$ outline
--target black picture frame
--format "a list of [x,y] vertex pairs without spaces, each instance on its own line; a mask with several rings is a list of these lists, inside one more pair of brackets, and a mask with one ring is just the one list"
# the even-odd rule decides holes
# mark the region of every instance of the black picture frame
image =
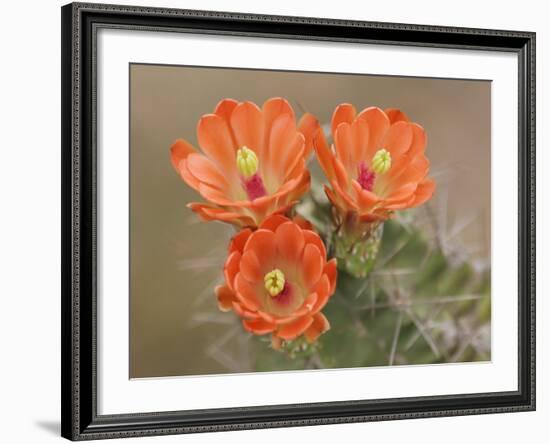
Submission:
[[[525,32],[293,17],[243,14],[79,3],[73,3],[62,7],[61,60],[62,82],[62,305],[62,437],[77,440],[309,425],[523,411],[535,410],[535,33]],[[110,415],[97,415],[96,344],[96,179],[97,175],[96,152],[95,33],[99,27],[198,33],[400,45],[511,52],[517,55],[519,70],[519,124],[518,147],[519,169],[519,224],[518,239],[519,253],[518,391],[458,395],[233,408]]]

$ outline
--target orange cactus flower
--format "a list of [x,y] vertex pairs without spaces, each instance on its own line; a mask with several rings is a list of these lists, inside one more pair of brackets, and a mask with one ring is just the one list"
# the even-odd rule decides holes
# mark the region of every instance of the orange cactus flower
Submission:
[[382,110],[376,107],[369,107],[357,114],[353,105],[345,103],[337,106],[332,117],[331,129],[334,144],[330,149],[321,130],[316,133],[314,144],[317,156],[320,164],[330,182],[330,187],[325,186],[325,191],[332,204],[344,214],[355,214],[361,221],[369,222],[386,220],[396,210],[418,206],[430,199],[435,189],[435,182],[427,177],[429,169],[429,162],[425,155],[427,137],[424,130],[420,125],[411,122],[404,113],[396,109]]
[[261,108],[251,102],[239,102],[227,98],[218,103],[213,114],[203,115],[198,123],[197,132],[201,153],[185,140],[179,139],[171,146],[171,162],[184,181],[201,195],[209,203],[191,203],[187,205],[204,220],[219,220],[243,227],[257,227],[268,215],[286,212],[302,194],[308,191],[310,183],[310,174],[306,167],[306,160],[312,150],[313,137],[319,127],[318,121],[313,115],[306,113],[296,126],[294,111],[287,101],[281,98],[273,98],[266,101]]
[[272,215],[263,222],[256,231],[246,228],[233,237],[229,247],[229,254],[224,266],[225,284],[216,288],[219,308],[223,311],[233,311],[242,318],[242,324],[247,331],[257,335],[271,334],[273,348],[279,348],[283,341],[290,341],[303,335],[309,343],[314,342],[319,336],[330,328],[329,323],[321,311],[335,290],[337,273],[335,258],[327,262],[325,247],[321,239],[303,220],[293,221],[281,215]]

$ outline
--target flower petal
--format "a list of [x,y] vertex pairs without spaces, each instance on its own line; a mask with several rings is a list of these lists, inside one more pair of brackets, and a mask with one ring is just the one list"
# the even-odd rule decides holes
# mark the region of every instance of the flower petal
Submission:
[[325,185],[324,186],[324,190],[326,195],[328,199],[331,203],[333,205],[341,211],[347,211],[347,208],[345,204],[331,188]]
[[351,126],[352,143],[353,145],[351,151],[351,161],[353,165],[359,166],[362,161],[369,160],[367,156],[369,145],[369,128],[367,123],[362,119],[355,119]]
[[387,116],[380,108],[374,107],[369,107],[359,113],[358,118],[367,122],[369,129],[369,146],[366,158],[371,159],[378,149],[382,148],[382,144],[383,138],[390,126],[390,122]]
[[194,153],[187,156],[186,163],[187,167],[193,176],[198,180],[214,187],[225,192],[229,187],[229,183],[217,166],[211,160],[200,154]]
[[295,118],[294,111],[286,99],[278,97],[267,100],[262,107],[264,122],[264,127],[263,148],[264,152],[260,153],[262,158],[268,157],[267,149],[269,145],[269,140],[271,136],[272,126],[275,120],[283,114],[289,115],[293,121]]
[[313,141],[313,145],[315,150],[318,161],[325,174],[329,180],[333,179],[335,175],[332,164],[332,159],[334,155],[328,145],[322,127],[316,134]]
[[259,155],[262,150],[263,142],[263,125],[264,125],[262,112],[257,105],[251,102],[244,102],[238,104],[234,109],[231,115],[231,127],[235,136],[238,149],[245,146],[252,150]]
[[317,293],[313,292],[306,297],[306,298],[302,304],[293,314],[293,316],[298,317],[304,316],[309,314],[312,313],[313,309],[317,302],[318,298],[318,297]]
[[[265,175],[271,173],[277,174],[280,178],[284,177],[285,172],[283,168],[286,160],[290,158],[295,159],[296,156],[303,156],[303,152],[304,140],[303,135],[297,132],[295,122],[293,118],[287,114],[283,114],[276,119],[273,123],[269,140],[269,144],[267,148],[268,152],[268,161],[263,163],[262,173]],[[272,171],[267,170],[268,166]]]
[[390,216],[391,212],[387,211],[384,207],[374,209],[374,212],[370,212],[364,213],[359,214],[359,221],[367,223],[378,221],[386,220]]
[[285,166],[283,176],[283,182],[290,181],[288,180],[296,179],[303,175],[306,170],[306,163],[303,157],[298,157],[293,161],[293,167],[289,168]]
[[257,312],[255,312],[245,309],[242,304],[238,301],[234,301],[232,304],[232,308],[238,316],[242,318],[252,320],[261,318]]
[[320,335],[324,333],[330,329],[330,324],[326,317],[322,313],[318,313],[313,316],[313,321],[309,327],[304,331],[304,335],[309,343],[312,343],[316,341]]
[[314,232],[313,224],[306,219],[298,214],[293,217],[292,221],[298,225],[298,226],[304,230],[308,230]]
[[305,243],[302,231],[294,222],[286,222],[278,227],[275,233],[277,248],[281,258],[286,261],[293,263],[296,262],[301,255]]
[[238,272],[235,277],[234,284],[234,288],[236,297],[244,306],[246,308],[251,311],[256,311],[260,308],[260,304],[258,298],[254,289],[252,285],[247,281],[242,272]]
[[407,153],[411,158],[425,151],[427,143],[427,136],[424,129],[419,125],[415,123],[411,123],[410,125],[413,135],[413,139],[410,147]]
[[276,322],[276,318],[272,315],[262,310],[260,310],[256,313],[258,313],[258,316],[265,320],[269,323],[271,324],[275,324]]
[[254,251],[259,261],[262,266],[270,266],[272,265],[276,249],[275,233],[265,229],[257,229],[250,237],[246,243],[244,249],[245,252],[249,250]]
[[284,325],[277,330],[276,335],[281,338],[285,340],[290,340],[294,339],[299,336],[312,324],[313,320],[313,316],[304,316]]
[[357,202],[362,211],[364,211],[373,206],[377,204],[380,200],[376,194],[372,192],[362,188],[360,184],[355,180],[352,181],[352,186],[355,192]]
[[229,128],[223,118],[215,114],[209,114],[203,116],[199,121],[197,128],[198,140],[200,146],[207,156],[214,160],[219,168],[227,174],[233,171],[236,175],[236,151]]
[[354,148],[352,136],[351,125],[347,123],[342,123],[338,125],[334,134],[334,143],[338,159],[342,164],[348,173],[352,170],[352,152]]
[[221,208],[202,203],[193,202],[186,205],[199,215],[202,220],[209,221],[217,220],[230,223],[242,227],[255,226],[255,222],[249,215],[234,212]]
[[410,121],[407,115],[398,109],[396,108],[389,108],[384,111],[390,120],[390,124],[392,124],[399,121],[403,121],[408,122]]
[[384,207],[388,207],[393,204],[400,203],[404,200],[409,199],[411,195],[415,192],[418,186],[416,182],[411,182],[407,183],[401,184],[399,188],[392,191],[389,196],[383,201]]
[[240,271],[246,280],[253,283],[261,282],[263,278],[262,269],[261,265],[254,251],[253,250],[249,250],[243,254],[240,263]]
[[318,312],[323,309],[332,294],[331,289],[331,284],[327,274],[323,274],[315,287],[315,292],[317,295],[317,300],[315,304],[312,309],[313,314],[314,313]]
[[296,135],[287,145],[286,153],[285,157],[282,156],[277,164],[272,167],[279,172],[278,176],[284,181],[291,177],[291,174],[295,174],[305,169],[304,152],[305,154],[305,141],[304,136],[300,133],[296,133]]
[[316,292],[313,292],[308,295],[305,300],[303,304],[303,308],[307,311],[305,312],[311,312],[316,304],[318,300],[319,296]]
[[229,248],[228,249],[229,253],[236,251],[240,252],[242,254],[246,242],[250,236],[252,232],[249,228],[245,228],[240,231],[235,235],[232,238],[229,244]]
[[327,263],[324,268],[323,273],[328,277],[330,284],[330,294],[334,293],[336,287],[337,277],[337,262],[335,258],[334,258],[327,262]]
[[325,260],[326,256],[326,249],[324,244],[319,235],[310,229],[304,229],[302,232],[304,237],[305,243],[308,244],[310,243],[314,245],[319,249],[321,255]]
[[187,159],[182,159],[179,164],[179,169],[180,177],[191,187],[197,191],[199,191],[200,184],[201,182],[189,171]]
[[386,204],[380,208],[375,210],[375,213],[387,212],[389,210],[391,211],[396,210],[410,208],[415,199],[414,193],[410,195],[405,197],[399,200],[397,200],[390,204]]
[[331,131],[334,136],[336,129],[340,124],[344,122],[350,124],[351,124],[356,115],[356,110],[354,106],[348,103],[344,103],[337,106],[332,116],[331,123]]
[[414,201],[410,204],[411,207],[415,207],[420,205],[430,199],[435,191],[435,182],[431,179],[426,179],[420,183],[417,188],[415,193],[415,197]]
[[246,202],[244,201],[235,201],[231,200],[231,197],[226,196],[222,190],[218,188],[211,186],[204,182],[199,182],[198,190],[201,196],[208,201],[218,205],[226,207],[232,206],[244,206]]
[[215,288],[215,292],[217,297],[219,309],[224,312],[231,311],[232,307],[232,303],[236,300],[233,292],[228,286],[224,285],[220,285]]
[[274,331],[276,326],[273,324],[266,321],[265,319],[260,318],[253,320],[243,320],[242,323],[245,329],[251,333],[258,335],[266,334]]
[[179,166],[181,161],[187,158],[189,154],[197,152],[195,148],[188,142],[182,139],[179,139],[175,141],[170,150],[171,160],[173,166],[179,173]]
[[295,117],[293,109],[287,100],[283,98],[279,97],[275,97],[265,101],[262,107],[264,118],[265,129],[268,130],[274,120],[282,114],[288,114],[294,119]]
[[306,287],[310,289],[314,287],[319,280],[321,276],[323,269],[324,265],[324,261],[321,255],[319,248],[313,244],[310,243],[305,246],[302,260],[303,266],[304,279]]
[[221,100],[216,106],[214,112],[217,115],[223,118],[228,126],[230,125],[231,114],[239,102],[233,99],[226,98]]
[[241,257],[241,252],[235,251],[229,255],[224,265],[224,276],[227,284],[230,289],[233,290],[235,289],[234,284],[235,278],[239,270],[239,266]]
[[407,152],[411,146],[413,139],[412,125],[403,121],[399,121],[399,122],[392,124],[387,133],[382,144],[384,148],[385,148],[391,153],[392,157],[397,157]]
[[339,186],[337,182],[332,182],[331,185],[334,190],[335,194],[338,195],[338,196],[344,205],[344,209],[355,210],[359,208],[357,204],[346,191]]
[[298,131],[303,135],[305,139],[304,152],[304,156],[307,160],[313,149],[313,140],[315,135],[320,129],[320,125],[318,119],[313,115],[309,113],[305,113],[301,118],[298,124]]
[[264,220],[260,226],[260,228],[262,228],[275,232],[276,229],[282,224],[291,220],[288,218],[279,214],[277,214],[269,217]]
[[[430,165],[429,161],[422,153],[411,159],[405,159],[401,168],[396,165],[396,170],[390,173],[389,178],[393,183],[398,182],[398,183],[415,182],[417,183],[424,179],[428,173]],[[402,156],[407,158],[410,156],[406,155]]]
[[[291,188],[285,201],[286,202],[290,201],[290,208],[298,203],[298,198],[307,192],[310,188],[311,178],[309,170],[305,169],[300,177],[296,181],[293,187]],[[280,197],[277,204],[282,205],[282,201]],[[281,214],[287,211],[278,210]]]
[[250,209],[254,212],[260,221],[264,219],[266,215],[271,214],[271,209],[275,204],[276,200],[276,196],[272,195],[268,195],[257,198],[252,201],[250,205]]
[[333,157],[332,161],[333,167],[335,174],[336,180],[340,188],[347,191],[349,183],[348,184],[349,177],[348,172],[343,164],[338,157]]

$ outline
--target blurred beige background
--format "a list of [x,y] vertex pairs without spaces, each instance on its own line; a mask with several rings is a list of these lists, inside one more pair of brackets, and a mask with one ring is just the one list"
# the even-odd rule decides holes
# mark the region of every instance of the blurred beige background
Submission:
[[253,371],[250,355],[246,352],[246,334],[235,339],[234,330],[240,328],[235,316],[218,312],[213,287],[221,281],[221,272],[231,228],[218,222],[203,223],[184,205],[200,199],[175,173],[169,160],[169,147],[176,138],[184,138],[196,145],[196,124],[201,115],[212,112],[218,100],[227,97],[253,101],[260,105],[268,98],[281,95],[290,101],[299,117],[305,111],[313,112],[322,122],[328,122],[335,106],[343,102],[353,103],[358,110],[367,106],[398,107],[424,127],[428,135],[427,154],[431,162],[431,174],[438,182],[437,193],[430,205],[433,220],[441,226],[442,242],[452,241],[461,245],[481,263],[490,263],[490,139],[491,129],[490,102],[491,82],[358,75],[306,73],[145,65],[132,65],[130,71],[131,81],[130,212],[130,378]]

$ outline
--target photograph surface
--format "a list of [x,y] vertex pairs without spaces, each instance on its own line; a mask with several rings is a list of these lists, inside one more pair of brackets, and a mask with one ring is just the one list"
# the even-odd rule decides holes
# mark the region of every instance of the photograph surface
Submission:
[[491,81],[471,80],[138,64],[130,64],[130,338],[129,377],[136,378],[402,365],[443,364],[491,360]]

